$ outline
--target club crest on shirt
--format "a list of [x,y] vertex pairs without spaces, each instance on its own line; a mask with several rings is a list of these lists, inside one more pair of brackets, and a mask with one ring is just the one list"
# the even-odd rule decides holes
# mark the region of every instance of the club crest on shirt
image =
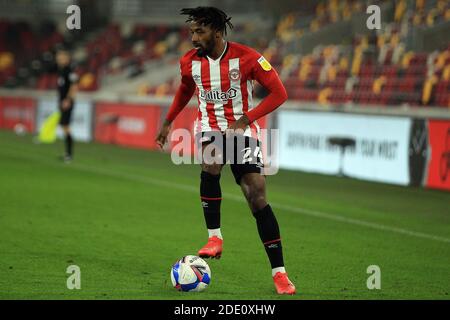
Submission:
[[272,68],[272,67],[268,61],[262,56],[257,60],[260,65],[261,65],[262,69],[266,71],[270,71]]
[[229,71],[229,79],[232,81],[236,81],[240,80],[241,76],[240,71],[237,69],[233,69]]

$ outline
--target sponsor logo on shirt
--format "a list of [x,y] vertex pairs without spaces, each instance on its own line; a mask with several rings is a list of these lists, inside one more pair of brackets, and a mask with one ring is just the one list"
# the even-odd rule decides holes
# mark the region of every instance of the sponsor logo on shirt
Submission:
[[200,90],[199,95],[200,99],[201,99],[207,102],[216,103],[225,103],[230,99],[234,99],[237,95],[237,90],[233,88],[230,88],[230,89],[225,92],[224,92],[220,90]]

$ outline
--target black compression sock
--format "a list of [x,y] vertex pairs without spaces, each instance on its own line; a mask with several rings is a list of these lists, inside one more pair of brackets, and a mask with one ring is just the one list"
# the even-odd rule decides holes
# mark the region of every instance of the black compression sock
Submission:
[[267,254],[271,264],[272,269],[278,267],[284,266],[281,241],[279,227],[275,216],[269,204],[267,206],[260,210],[253,213],[253,214],[256,219],[257,226],[259,235],[264,245]]
[[213,175],[202,170],[201,177],[200,192],[202,205],[204,213],[205,221],[208,229],[215,229],[220,228],[220,208],[222,197],[220,185],[220,175]]
[[65,144],[66,156],[72,157],[73,145],[73,140],[71,134],[67,134],[65,138]]

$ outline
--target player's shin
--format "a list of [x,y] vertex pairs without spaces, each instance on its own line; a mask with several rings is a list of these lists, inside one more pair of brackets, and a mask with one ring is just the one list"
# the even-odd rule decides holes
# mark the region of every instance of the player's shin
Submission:
[[274,270],[280,270],[284,273],[284,265],[281,241],[279,227],[275,216],[270,205],[268,205],[260,210],[252,213],[256,220],[258,232],[267,254],[272,268]]
[[214,175],[204,171],[202,171],[201,176],[200,193],[201,199],[206,225],[208,229],[209,238],[216,236],[222,240],[222,236],[220,230],[220,208],[222,197],[220,185],[220,175]]
[[73,141],[72,137],[70,133],[66,133],[65,138],[65,153],[67,157],[72,157],[73,145]]

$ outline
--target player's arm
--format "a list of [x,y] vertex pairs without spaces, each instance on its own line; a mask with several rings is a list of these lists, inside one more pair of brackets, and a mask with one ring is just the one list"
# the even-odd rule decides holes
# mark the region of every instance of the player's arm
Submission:
[[66,97],[62,102],[62,107],[64,110],[68,109],[72,105],[75,98],[75,96],[78,91],[78,77],[75,73],[71,73],[69,76],[69,80],[71,83],[68,93]]
[[162,148],[167,140],[167,137],[170,131],[170,127],[172,122],[188,103],[192,97],[195,91],[195,84],[192,78],[188,75],[183,75],[183,71],[181,81],[179,88],[178,88],[173,101],[166,116],[165,120],[161,129],[156,139],[157,144]]
[[262,56],[255,63],[252,70],[252,77],[266,89],[269,94],[253,109],[244,113],[244,115],[233,124],[232,129],[240,129],[245,130],[246,127],[254,121],[273,111],[286,101],[288,97],[286,90],[278,74]]

